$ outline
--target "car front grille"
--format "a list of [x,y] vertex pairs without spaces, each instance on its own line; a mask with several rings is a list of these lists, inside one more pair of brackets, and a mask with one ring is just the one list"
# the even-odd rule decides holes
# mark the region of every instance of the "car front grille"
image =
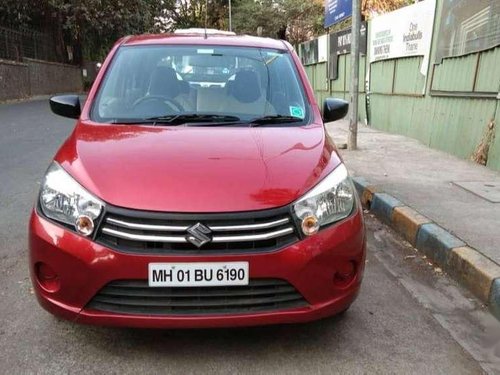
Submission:
[[[96,241],[104,245],[123,252],[145,254],[216,254],[266,252],[277,250],[298,240],[297,232],[288,208],[238,213],[192,214],[173,214],[153,212],[148,212],[108,207],[96,235]],[[192,242],[189,230],[199,223],[204,227],[207,242],[200,245]]]
[[286,281],[277,279],[251,279],[247,286],[195,287],[149,287],[147,280],[126,280],[114,281],[108,284],[87,304],[87,308],[100,311],[124,314],[139,315],[190,315],[227,314],[247,314],[257,312],[266,312],[294,308],[306,307],[308,304],[297,290]]

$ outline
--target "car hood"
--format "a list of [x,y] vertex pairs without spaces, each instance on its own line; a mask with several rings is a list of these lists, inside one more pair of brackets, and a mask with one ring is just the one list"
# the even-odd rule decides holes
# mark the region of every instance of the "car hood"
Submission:
[[306,127],[165,127],[85,124],[80,122],[55,158],[75,179],[96,196],[113,205],[134,209],[175,212],[233,212],[263,209],[284,206],[300,197],[341,162],[332,144],[325,135],[322,125],[310,125]]

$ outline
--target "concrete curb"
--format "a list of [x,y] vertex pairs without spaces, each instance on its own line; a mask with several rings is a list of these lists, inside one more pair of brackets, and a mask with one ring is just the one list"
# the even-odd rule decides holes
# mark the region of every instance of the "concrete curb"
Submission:
[[379,191],[375,186],[370,184],[364,177],[354,177],[353,181],[363,206],[385,223],[389,225],[405,238],[408,242],[422,252],[452,277],[476,296],[480,301],[488,306],[491,313],[500,321],[500,266],[485,256],[479,251],[470,247],[463,241],[431,220],[389,194]]

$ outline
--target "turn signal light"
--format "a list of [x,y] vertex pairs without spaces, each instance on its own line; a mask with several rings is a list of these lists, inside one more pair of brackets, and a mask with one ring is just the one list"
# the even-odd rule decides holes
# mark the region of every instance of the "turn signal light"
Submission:
[[91,235],[94,229],[94,223],[92,219],[89,216],[85,215],[80,215],[77,219],[75,225],[77,231],[81,234],[85,236],[87,236]]
[[301,226],[303,233],[308,236],[312,235],[318,232],[319,228],[319,222],[316,216],[315,216],[311,214],[306,216],[305,216],[302,221]]

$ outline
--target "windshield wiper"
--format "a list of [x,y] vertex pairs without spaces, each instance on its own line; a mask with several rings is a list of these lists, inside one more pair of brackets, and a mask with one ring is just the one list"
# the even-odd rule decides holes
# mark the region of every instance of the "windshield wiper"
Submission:
[[154,126],[159,124],[178,125],[192,123],[200,124],[221,125],[227,125],[228,123],[239,122],[240,118],[236,116],[232,116],[215,114],[175,114],[177,115],[159,116],[146,118],[130,119],[115,119],[109,123],[116,124],[151,124]]
[[222,125],[226,124],[230,122],[239,122],[240,118],[236,116],[213,114],[177,114],[179,115],[165,116],[161,116],[148,118],[147,120],[153,121],[157,124],[170,124],[174,125],[194,123],[199,124],[217,124],[221,123]]
[[247,122],[252,127],[260,126],[261,125],[273,124],[290,123],[301,122],[304,120],[301,118],[292,116],[284,115],[270,115],[266,116],[255,118]]

